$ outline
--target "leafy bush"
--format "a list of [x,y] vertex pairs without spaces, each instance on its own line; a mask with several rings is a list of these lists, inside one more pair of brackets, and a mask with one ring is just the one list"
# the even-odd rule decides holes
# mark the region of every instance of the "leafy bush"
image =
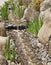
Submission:
[[40,27],[41,29],[42,24],[43,24],[41,19],[39,20],[33,20],[33,21],[29,23],[28,28],[27,30],[33,34],[34,34],[35,37],[36,35],[36,38],[39,31]]
[[11,53],[10,44],[10,40],[9,36],[6,42],[6,47],[5,56],[6,60],[14,61],[15,60],[16,52],[16,48],[14,47]]

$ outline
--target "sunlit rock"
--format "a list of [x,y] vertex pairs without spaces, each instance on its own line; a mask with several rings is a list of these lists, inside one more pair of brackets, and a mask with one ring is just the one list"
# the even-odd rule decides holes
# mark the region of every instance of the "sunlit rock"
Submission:
[[44,43],[48,42],[51,35],[51,8],[47,9],[47,10],[43,12],[42,19],[43,17],[43,23],[42,27],[39,32],[38,35],[39,40],[43,43]]
[[48,62],[47,65],[51,65],[51,62]]
[[27,21],[31,21],[38,18],[39,14],[39,12],[35,10],[34,6],[31,2],[31,4],[29,4],[28,8],[26,8],[24,12],[23,19],[26,19]]
[[49,8],[51,7],[51,0],[45,0],[41,3],[40,7],[40,11],[44,11]]

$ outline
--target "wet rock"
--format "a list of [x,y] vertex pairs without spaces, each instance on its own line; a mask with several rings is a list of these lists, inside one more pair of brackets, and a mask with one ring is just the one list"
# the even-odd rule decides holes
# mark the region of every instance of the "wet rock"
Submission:
[[51,7],[51,0],[45,0],[41,3],[40,7],[40,11],[44,11],[49,8]]
[[0,65],[8,65],[5,58],[3,57],[5,56],[0,55]]
[[27,21],[31,21],[38,18],[39,14],[39,12],[35,10],[34,6],[31,2],[31,4],[29,4],[28,8],[26,8],[24,12],[23,19],[26,19]]
[[[51,8],[50,8],[45,11],[44,12],[42,17],[43,19],[43,24],[38,34],[38,36],[39,40],[43,43],[45,43],[49,41],[49,37],[51,36]],[[48,15],[49,15],[49,16],[48,17]],[[48,30],[48,31],[47,32],[47,30]]]

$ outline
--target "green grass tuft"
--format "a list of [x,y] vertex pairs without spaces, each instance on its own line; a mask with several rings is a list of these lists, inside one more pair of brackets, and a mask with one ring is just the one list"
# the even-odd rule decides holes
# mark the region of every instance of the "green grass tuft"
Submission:
[[17,13],[20,20],[23,16],[23,13],[22,8],[19,4],[17,7]]
[[6,42],[6,47],[5,56],[6,60],[10,60],[11,62],[15,60],[16,53],[16,49],[15,46],[11,52],[10,44],[10,40],[9,36]]
[[42,25],[43,24],[41,18],[40,20],[36,20],[36,19],[32,21],[31,21],[28,26],[28,29],[27,30],[33,34],[33,35],[37,37],[37,35]]
[[7,11],[8,3],[6,1],[5,4],[2,8],[1,11],[1,15],[3,20],[8,20],[8,9]]
[[11,57],[10,52],[10,38],[8,36],[8,39],[6,41],[6,49],[5,54],[6,60],[10,60],[10,55]]

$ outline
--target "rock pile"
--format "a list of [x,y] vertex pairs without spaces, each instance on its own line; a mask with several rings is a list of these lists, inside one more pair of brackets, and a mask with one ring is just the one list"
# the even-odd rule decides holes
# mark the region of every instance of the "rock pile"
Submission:
[[[28,6],[24,9],[23,16],[20,20],[14,17],[13,13],[10,9],[9,13],[10,13],[8,17],[9,21],[8,19],[9,23],[6,23],[6,24],[10,26],[10,22],[11,20],[11,24],[18,25],[16,26],[21,25],[27,25],[27,22],[31,22],[33,20],[38,19],[38,18],[43,20],[43,24],[40,30],[39,29],[38,38],[36,38],[30,33],[28,33],[26,29],[22,30],[12,30],[14,29],[10,30],[5,30],[4,26],[5,24],[4,22],[0,22],[0,32],[1,30],[0,35],[1,35],[0,38],[0,65],[51,65],[51,0],[45,0],[40,4],[39,2],[40,6],[40,11],[38,11],[36,10],[34,4],[30,1],[32,0],[18,0],[20,1],[19,4],[24,3],[24,4],[28,4]],[[7,61],[6,63],[6,59],[1,55],[4,55],[5,51],[6,41],[7,37],[1,37],[4,36],[8,35],[6,36],[10,36],[11,40],[10,39],[11,43],[10,46],[11,44],[11,50],[14,46],[15,44],[16,46],[17,52],[16,57],[14,62]],[[6,33],[6,35],[4,34]],[[16,3],[16,0],[15,1]]]

